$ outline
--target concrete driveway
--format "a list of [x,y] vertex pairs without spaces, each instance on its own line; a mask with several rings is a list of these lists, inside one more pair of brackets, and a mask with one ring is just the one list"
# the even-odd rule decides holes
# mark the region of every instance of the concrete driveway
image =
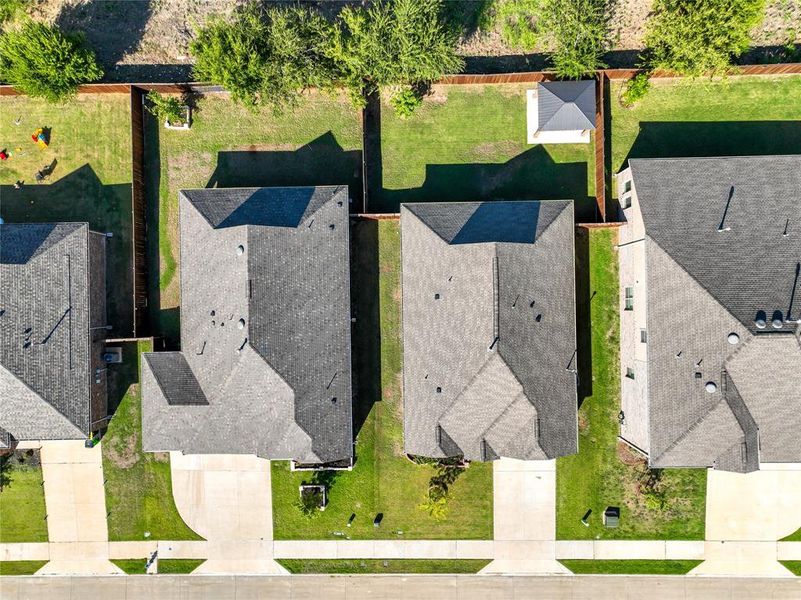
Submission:
[[99,444],[92,449],[84,448],[84,442],[79,440],[63,441],[45,441],[41,443],[41,459],[47,516],[50,561],[37,574],[80,574],[87,575],[123,573],[120,569],[108,561],[108,536],[101,448]]
[[188,526],[207,540],[207,560],[194,572],[208,574],[249,573],[272,574],[285,573],[284,569],[272,560],[272,505],[269,461],[250,455],[186,455],[173,451],[170,456],[173,494],[177,509]]
[[567,569],[555,560],[556,478],[556,461],[525,461],[503,458],[494,462],[493,468],[495,560],[480,572],[485,573],[569,573]]
[[708,470],[707,489],[705,562],[690,573],[697,575],[756,575],[791,576],[790,572],[777,562],[777,541],[801,528],[801,464],[767,464],[759,471],[747,474]]

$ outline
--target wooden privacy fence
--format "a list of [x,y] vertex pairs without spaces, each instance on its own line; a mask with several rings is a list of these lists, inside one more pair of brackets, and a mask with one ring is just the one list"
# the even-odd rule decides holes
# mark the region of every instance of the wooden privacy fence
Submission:
[[133,275],[134,337],[139,337],[149,331],[148,320],[148,288],[147,241],[147,203],[145,194],[144,155],[144,91],[136,86],[130,86],[132,175],[132,229]]

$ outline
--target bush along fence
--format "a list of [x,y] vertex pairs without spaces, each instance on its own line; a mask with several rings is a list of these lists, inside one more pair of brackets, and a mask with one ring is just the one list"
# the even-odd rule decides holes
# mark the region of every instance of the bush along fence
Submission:
[[[141,338],[151,334],[148,318],[147,211],[148,202],[158,201],[146,197],[144,162],[145,149],[144,124],[144,98],[147,92],[204,94],[227,93],[221,86],[194,82],[182,83],[101,83],[81,85],[78,89],[78,94],[129,94],[131,102],[132,213],[134,337]],[[609,81],[630,79],[642,71],[637,69],[601,69],[596,74],[595,184],[598,222],[577,224],[583,227],[614,227],[620,224],[608,221],[607,202],[609,190],[606,162],[608,140],[605,133],[607,89]],[[486,85],[516,83],[535,83],[554,80],[556,75],[548,71],[499,74],[462,74],[446,76],[435,83],[451,85]],[[380,125],[375,115],[362,112],[363,132],[362,189],[358,191],[363,198],[363,205],[354,207],[355,217],[375,219],[398,219],[398,214],[369,214],[368,199],[373,161],[381,158],[370,156],[366,149],[376,145],[367,143],[375,127]],[[801,74],[801,63],[785,63],[781,64],[733,66],[729,76],[771,76]],[[664,79],[681,78],[677,73],[656,70],[649,73],[650,78]],[[0,85],[0,96],[15,96],[21,94],[10,85]]]

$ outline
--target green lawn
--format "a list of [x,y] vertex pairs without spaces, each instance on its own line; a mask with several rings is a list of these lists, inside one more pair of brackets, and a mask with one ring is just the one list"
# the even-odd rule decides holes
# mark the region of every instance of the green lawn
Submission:
[[780,541],[784,541],[791,542],[789,541],[801,542],[801,528],[784,538]]
[[25,454],[20,453],[0,457],[0,543],[21,542],[48,542],[45,502],[41,467],[28,465],[19,461],[18,457]]
[[722,81],[677,81],[653,80],[653,86],[644,99],[631,108],[623,108],[617,99],[623,83],[613,82],[610,88],[612,172],[616,173],[623,168],[627,157],[637,158],[782,154],[796,154],[801,152],[801,76],[732,78]]
[[[644,496],[638,491],[638,482],[648,474],[646,464],[617,440],[620,391],[619,380],[619,329],[617,255],[614,249],[617,233],[613,230],[580,230],[577,239],[577,271],[579,275],[577,287],[581,384],[580,393],[583,399],[579,412],[579,451],[577,455],[557,459],[557,539],[704,539],[706,471],[702,469],[661,469],[661,488],[664,492],[665,505],[662,509],[646,507]],[[602,512],[608,506],[618,506],[621,510],[620,527],[606,530],[602,523]],[[588,528],[580,522],[587,510],[592,510]]]
[[141,443],[141,404],[139,386],[139,368],[140,352],[152,350],[150,342],[123,344],[123,364],[109,366],[109,401],[112,408],[118,403],[102,443],[109,536],[110,541],[144,540],[146,531],[150,533],[149,540],[192,540],[203,539],[186,526],[175,507],[172,494],[169,454],[143,453]]
[[[87,95],[81,94],[64,105],[53,105],[23,96],[0,98],[0,150],[6,149],[12,157],[0,164],[0,215],[8,222],[38,222],[71,221],[88,222],[93,230],[114,233],[107,243],[108,313],[113,338],[131,335],[133,324],[132,288],[131,165],[130,103],[128,94]],[[32,133],[39,127],[50,128],[50,146],[41,150],[31,140]],[[52,175],[40,185],[35,182],[34,174],[46,165],[54,165]],[[19,180],[25,181],[21,190],[14,189],[13,184]]]
[[684,575],[704,561],[690,560],[560,560],[560,562],[574,573],[579,574],[633,574],[656,575]]
[[[420,109],[407,119],[398,118],[386,102],[382,102],[380,163],[371,175],[372,189],[369,198],[369,211],[374,212],[397,212],[400,202],[431,201],[468,201],[494,199],[575,199],[578,221],[594,220],[594,144],[527,145],[526,140],[526,91],[532,84],[505,84],[501,85],[436,85]],[[380,153],[373,151],[370,160],[377,161]]]
[[146,121],[146,180],[148,197],[152,199],[149,220],[158,226],[149,229],[151,271],[151,314],[156,332],[165,334],[172,345],[178,341],[180,294],[178,276],[178,192],[182,189],[213,187],[286,186],[334,184],[350,184],[352,198],[361,192],[361,131],[359,114],[344,96],[314,95],[294,111],[277,117],[268,109],[251,111],[218,94],[198,99],[191,130],[187,131],[168,131],[151,116]]
[[801,577],[801,561],[780,561],[782,565],[783,565],[797,576]]
[[[192,572],[201,564],[206,561],[202,559],[160,559],[158,562],[158,574],[187,574]],[[146,567],[147,559],[116,559],[111,561],[129,575],[146,574]]]
[[15,576],[32,575],[47,563],[49,561],[0,561],[0,576]]
[[385,573],[444,574],[475,574],[492,561],[479,559],[463,559],[459,560],[439,559],[393,559],[389,560],[371,559],[331,560],[324,559],[310,560],[286,559],[278,559],[277,562],[283,566],[292,574],[368,574]]
[[[399,226],[397,221],[358,221],[352,229],[353,245],[352,289],[356,320],[352,350],[356,358],[355,377],[359,394],[358,405],[353,406],[357,423],[356,462],[351,472],[338,472],[329,490],[329,503],[325,511],[310,519],[304,516],[295,505],[299,484],[312,478],[312,473],[290,472],[288,462],[272,462],[274,533],[277,539],[490,539],[492,535],[492,465],[487,463],[473,463],[452,486],[448,515],[442,520],[436,520],[417,507],[424,501],[433,467],[413,464],[403,453],[401,378]],[[384,516],[379,528],[373,527],[373,519],[379,512]],[[346,526],[351,513],[356,515],[351,527]]]

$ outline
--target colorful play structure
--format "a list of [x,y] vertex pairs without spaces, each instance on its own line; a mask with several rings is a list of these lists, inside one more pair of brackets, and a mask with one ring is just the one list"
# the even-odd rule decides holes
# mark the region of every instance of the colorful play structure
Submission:
[[38,128],[31,137],[33,142],[37,144],[41,149],[46,149],[48,146],[48,142],[43,128]]

